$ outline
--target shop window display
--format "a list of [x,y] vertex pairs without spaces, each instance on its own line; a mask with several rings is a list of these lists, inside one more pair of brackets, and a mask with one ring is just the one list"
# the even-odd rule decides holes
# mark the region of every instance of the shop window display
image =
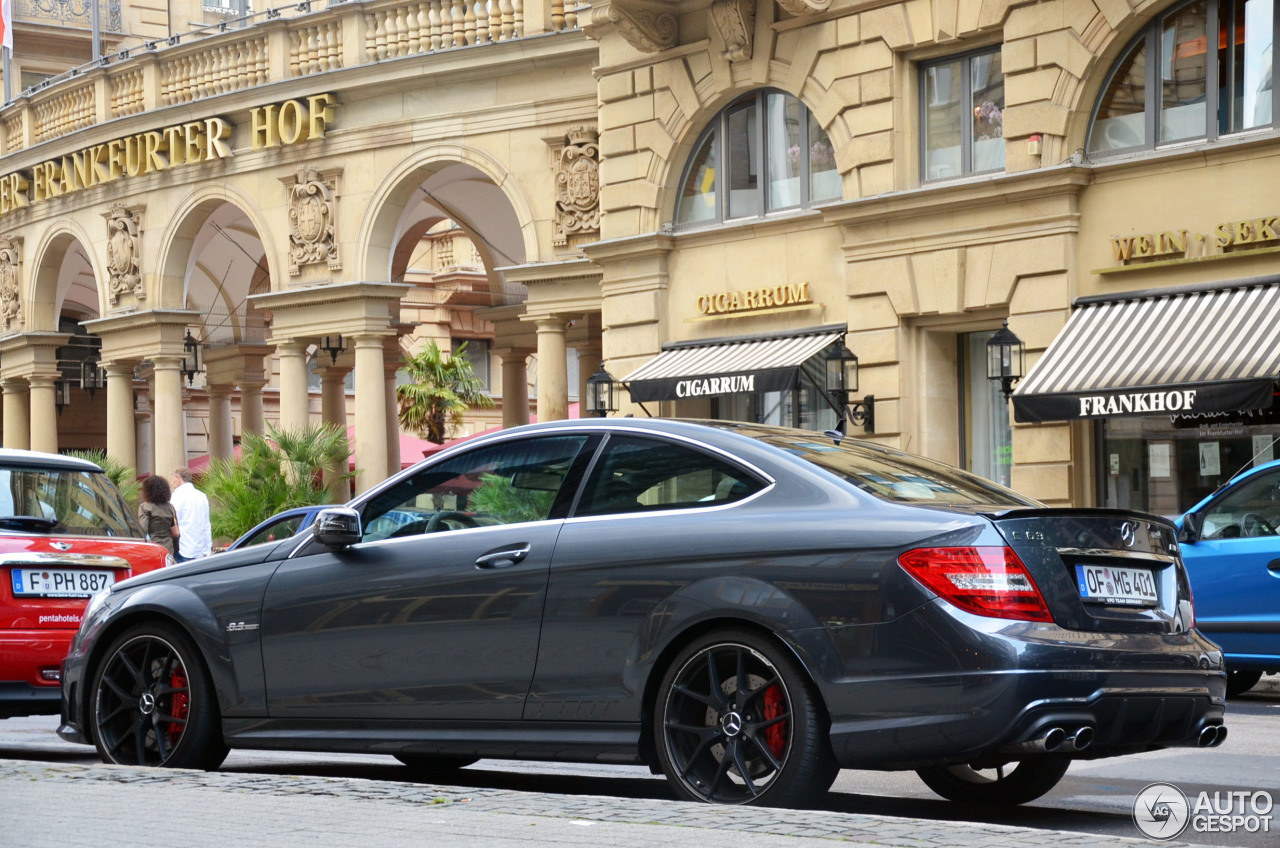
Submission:
[[1099,423],[1099,500],[1104,506],[1137,509],[1170,516],[1181,514],[1241,471],[1280,457],[1280,418],[1273,409],[1209,418],[1188,419],[1182,416],[1118,418]]

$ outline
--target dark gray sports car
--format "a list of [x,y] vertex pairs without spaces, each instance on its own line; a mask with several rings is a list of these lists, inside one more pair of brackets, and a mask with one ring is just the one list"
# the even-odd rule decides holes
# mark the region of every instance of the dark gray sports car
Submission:
[[1022,803],[1047,792],[1073,760],[1222,742],[1225,680],[1220,650],[1198,633],[1173,525],[1147,514],[1093,509],[1050,509],[957,469],[833,434],[715,422],[608,419],[533,425],[472,440],[402,473],[344,507],[329,508],[301,535],[126,580],[94,598],[63,669],[63,738],[95,744],[104,761],[216,769],[230,747],[385,753],[416,769],[443,771],[489,757],[650,764],[686,799],[803,806],[827,791],[839,767],[915,769],[941,796],[967,802]]

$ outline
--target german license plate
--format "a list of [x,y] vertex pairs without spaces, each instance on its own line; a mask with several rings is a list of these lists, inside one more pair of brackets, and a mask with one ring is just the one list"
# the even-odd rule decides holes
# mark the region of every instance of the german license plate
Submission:
[[1158,596],[1153,573],[1148,569],[1094,565],[1076,565],[1079,594],[1086,601],[1109,604],[1153,606],[1158,604]]
[[68,598],[89,597],[97,592],[114,584],[116,575],[110,570],[19,568],[13,568],[12,573],[12,590],[14,597],[59,597]]

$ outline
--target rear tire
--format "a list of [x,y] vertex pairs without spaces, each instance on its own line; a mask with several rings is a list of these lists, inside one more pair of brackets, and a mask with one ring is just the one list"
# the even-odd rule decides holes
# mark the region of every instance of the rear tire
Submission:
[[1251,690],[1261,679],[1262,671],[1227,669],[1227,680],[1226,693],[1228,697],[1235,697]]
[[150,623],[129,628],[111,643],[93,674],[88,716],[89,732],[104,763],[215,770],[229,753],[221,734],[220,719],[214,689],[199,653],[188,637],[172,624]]
[[975,769],[967,765],[937,767],[917,770],[917,774],[928,787],[942,797],[960,803],[1008,806],[1023,804],[1040,797],[1052,789],[1064,776],[1071,762],[1071,756],[1058,754],[1044,754],[995,768]]
[[811,806],[825,795],[840,770],[829,745],[826,715],[815,687],[786,651],[770,639],[747,630],[725,629],[700,636],[678,653],[663,676],[654,709],[653,737],[662,771],[681,799],[711,803],[795,807]]

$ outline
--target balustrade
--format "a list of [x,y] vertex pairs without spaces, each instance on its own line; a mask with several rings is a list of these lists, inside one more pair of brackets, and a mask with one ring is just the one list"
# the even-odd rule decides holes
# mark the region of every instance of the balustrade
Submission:
[[[274,82],[275,72],[292,79],[340,69],[352,61],[374,62],[507,41],[525,36],[525,0],[422,0],[418,2],[334,3],[319,11],[319,0],[291,5],[253,15],[253,26],[238,29],[232,21],[193,37],[185,33],[106,57],[99,63],[78,68],[21,97],[1,110],[3,155],[112,119],[140,113],[150,105],[172,106]],[[577,28],[576,12],[562,0],[534,0],[540,4],[534,26],[553,31]],[[143,72],[153,62],[156,72]],[[273,35],[283,26],[283,38]]]

